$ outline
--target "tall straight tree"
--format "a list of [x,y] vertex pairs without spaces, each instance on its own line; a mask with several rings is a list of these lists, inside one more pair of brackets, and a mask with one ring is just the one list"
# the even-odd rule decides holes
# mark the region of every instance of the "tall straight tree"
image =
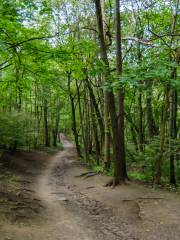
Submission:
[[[172,87],[171,87],[169,91],[169,138],[170,158],[170,179],[169,179],[171,184],[176,184],[175,167],[175,161],[176,155],[173,151],[173,149],[172,144],[173,146],[173,142],[177,137],[177,99],[178,95],[177,90]],[[176,29],[178,15],[179,3],[180,1],[178,0],[175,3],[175,10],[176,11],[172,12],[172,16],[171,35],[172,33],[171,42],[171,48],[173,45],[173,35]],[[175,66],[176,67],[171,67],[171,79],[176,80],[177,78],[177,67]],[[178,57],[175,57],[175,60],[171,55],[170,58],[170,62],[172,62],[174,61],[175,65],[179,65],[179,61]]]
[[[104,134],[104,168],[106,172],[109,169],[110,165],[110,124],[109,107],[108,99],[109,97],[107,91],[104,91],[104,109],[104,125],[105,129]],[[106,38],[106,31],[105,27],[106,27],[105,11],[105,4],[104,0],[100,0],[101,6],[102,19],[103,27],[103,32],[104,42]]]
[[[125,152],[125,148],[124,125],[124,120],[125,116],[124,111],[124,101],[125,89],[121,86],[118,93],[119,107],[119,118],[118,125],[119,133],[118,131],[119,137],[119,162],[118,160],[119,168],[119,173],[116,174],[120,176],[120,179],[124,181],[127,177],[126,163]],[[122,73],[122,52],[121,33],[121,25],[120,6],[120,0],[115,0],[115,8],[116,6],[115,14],[116,14],[115,18],[116,38],[116,73],[117,79],[119,79]]]
[[[111,181],[106,185],[112,185],[114,186],[120,183],[125,180],[126,176],[126,174],[124,174],[124,169],[123,167],[125,163],[125,154],[122,149],[124,149],[124,136],[122,133],[121,138],[119,134],[118,117],[116,112],[115,99],[112,87],[109,88],[111,89],[105,89],[107,96],[107,103],[108,105],[111,122],[112,135],[113,143],[113,147],[114,169],[114,177],[112,181]],[[104,62],[105,68],[104,74],[105,84],[111,84],[111,76],[109,67],[109,63],[107,54],[107,50],[105,42],[103,27],[102,9],[100,0],[95,0],[96,12],[99,35],[100,48],[102,61]],[[122,106],[124,106],[124,96],[121,100]],[[123,134],[124,132],[124,121],[123,119],[123,124],[121,121],[121,128],[123,125]],[[124,115],[123,113],[120,118],[122,120],[122,116],[123,118],[124,120]],[[123,153],[123,158],[119,155]],[[124,159],[123,163],[122,159]],[[124,108],[123,111],[124,113]]]

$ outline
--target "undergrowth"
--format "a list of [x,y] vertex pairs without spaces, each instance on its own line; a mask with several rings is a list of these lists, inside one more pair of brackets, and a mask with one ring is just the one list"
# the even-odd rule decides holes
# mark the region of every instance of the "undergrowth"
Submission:
[[1,183],[10,184],[14,184],[19,180],[18,176],[15,175],[11,173],[7,172],[3,173],[0,173],[0,181]]

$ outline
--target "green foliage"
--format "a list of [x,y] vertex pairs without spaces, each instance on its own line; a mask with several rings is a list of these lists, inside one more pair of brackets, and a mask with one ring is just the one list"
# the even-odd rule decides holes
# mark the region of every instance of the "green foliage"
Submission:
[[94,172],[99,173],[103,173],[104,170],[102,165],[95,165],[97,164],[93,165],[92,169],[93,171]]
[[129,172],[129,174],[128,174],[130,178],[136,179],[136,180],[148,182],[152,180],[151,177],[144,173],[134,172]]
[[0,132],[1,140],[0,142],[1,146],[4,146],[8,148],[13,148],[17,146],[22,146],[26,145],[27,138],[31,138],[33,127],[32,123],[33,123],[32,119],[28,118],[30,117],[28,116],[23,113],[14,112],[12,113],[2,113],[1,111],[0,118]]
[[[160,149],[159,151],[160,142],[159,137],[155,137],[153,140],[149,141],[150,142],[146,145],[144,153],[136,152],[134,149],[132,145],[128,145],[127,153],[128,161],[128,167],[130,171],[130,176],[140,180],[150,181],[153,182],[156,172],[156,164],[159,157]],[[177,180],[178,183],[180,179],[178,178],[180,171],[179,163],[178,158],[178,156],[179,140],[176,140],[172,141],[172,147],[170,151],[169,147],[169,143],[167,142],[166,141],[163,157],[162,181],[162,182],[167,184],[169,177],[169,161],[170,155],[176,153],[175,156],[175,165]]]
[[0,182],[4,184],[4,183],[7,184],[15,184],[19,179],[19,178],[11,173],[6,172],[8,173],[4,174],[0,174]]
[[[92,89],[100,114],[103,119],[104,89],[116,92],[123,87],[125,91],[125,114],[130,118],[125,121],[126,149],[127,162],[131,177],[141,180],[153,181],[156,170],[156,162],[159,156],[160,134],[154,140],[149,140],[147,118],[147,100],[150,94],[152,113],[156,127],[160,130],[166,89],[170,88],[178,92],[180,88],[178,62],[179,64],[178,31],[179,18],[177,17],[173,38],[171,33],[172,29],[172,18],[175,1],[170,1],[165,4],[163,0],[157,0],[153,7],[144,7],[143,1],[135,1],[122,7],[121,17],[122,35],[122,51],[123,67],[121,76],[117,78],[115,62],[116,57],[114,25],[114,2],[105,1],[105,25],[107,49],[110,70],[109,83],[104,84],[104,74],[108,70],[100,58],[100,53],[95,12],[95,6],[93,1],[79,1],[41,0],[37,1],[29,0],[16,1],[10,0],[1,0],[0,5],[0,110],[0,146],[12,148],[16,145],[31,148],[43,146],[47,136],[52,146],[54,131],[67,133],[73,140],[72,127],[72,111],[69,99],[71,93],[75,105],[76,125],[81,148],[84,154],[84,143],[91,145],[93,151],[89,153],[89,163],[93,164],[94,172],[103,171],[101,159],[100,166],[96,166],[95,153],[95,144],[91,105],[92,101],[87,85],[87,80]],[[178,152],[178,141],[173,139],[170,149],[169,140],[169,108],[166,122],[165,145],[163,151],[163,181],[168,181],[169,175],[169,160],[170,154]],[[139,122],[142,117],[144,138],[144,153],[139,152]],[[175,172],[179,182],[180,170],[179,161],[175,159]],[[97,126],[98,141],[102,144],[97,116],[94,116]],[[132,141],[132,127],[135,132],[135,137],[137,142],[136,151]],[[78,101],[77,86],[79,89],[82,119],[81,119]],[[113,157],[111,153],[112,162],[108,174],[113,176]],[[141,93],[142,116],[140,115],[139,98]],[[67,84],[69,75],[71,76],[69,89]],[[101,146],[100,159],[103,154],[103,146]],[[45,126],[49,132],[45,135]],[[119,109],[117,100],[115,108]],[[179,117],[179,110],[177,110],[177,120]],[[47,116],[45,116],[45,106],[47,111]]]

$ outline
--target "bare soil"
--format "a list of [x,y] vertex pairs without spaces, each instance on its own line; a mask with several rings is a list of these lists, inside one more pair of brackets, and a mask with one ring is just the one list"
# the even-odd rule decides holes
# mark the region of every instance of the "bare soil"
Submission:
[[84,175],[88,170],[84,165],[79,163],[76,159],[76,152],[73,145],[64,139],[64,150],[52,155],[40,152],[18,152],[14,154],[6,153],[1,157],[0,176],[0,240],[63,240],[131,240],[135,239],[150,240],[180,240],[180,196],[164,191],[157,190],[132,182],[119,186],[114,189],[103,187],[109,181],[109,177],[100,175]]

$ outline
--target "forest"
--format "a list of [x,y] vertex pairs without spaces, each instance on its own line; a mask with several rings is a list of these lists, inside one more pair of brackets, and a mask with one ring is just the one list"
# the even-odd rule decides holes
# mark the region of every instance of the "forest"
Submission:
[[[68,1],[60,0],[0,0],[0,158],[4,159],[8,155],[15,156],[20,153],[27,154],[31,152],[62,151],[64,142],[72,143],[75,147],[79,163],[88,168],[87,177],[92,178],[97,175],[109,176],[104,185],[114,188],[134,181],[140,184],[147,184],[152,186],[179,192],[180,186],[180,82],[179,78],[180,46],[180,33],[179,0],[72,0]],[[3,169],[0,163],[0,186],[3,173]]]
[[[32,148],[37,148],[42,145],[49,146],[56,146],[58,132],[63,132],[73,137],[79,157],[83,158],[89,165],[101,166],[100,170],[111,171],[117,183],[127,179],[127,166],[142,169],[144,173],[141,177],[159,184],[164,181],[174,184],[179,181],[180,169],[179,160],[179,130],[180,120],[178,91],[180,87],[178,79],[179,49],[179,20],[178,13],[179,1],[122,1],[122,10],[120,14],[119,2],[106,1],[101,6],[99,1],[86,2],[74,1],[67,3],[58,1],[2,1],[1,7],[0,68],[1,72],[0,89],[1,87],[0,120],[1,149],[8,148],[15,149],[19,147]],[[116,3],[116,12],[113,8]]]

